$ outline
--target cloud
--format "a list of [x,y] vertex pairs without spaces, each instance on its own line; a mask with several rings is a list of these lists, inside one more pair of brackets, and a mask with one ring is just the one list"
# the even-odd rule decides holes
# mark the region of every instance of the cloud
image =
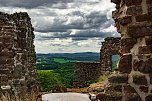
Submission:
[[[31,18],[32,24],[34,26],[36,39],[35,38],[36,51],[39,52],[59,52],[64,50],[68,52],[70,51],[73,52],[84,51],[85,49],[88,51],[97,51],[101,48],[100,47],[99,43],[106,37],[110,37],[111,36],[115,37],[119,36],[119,35],[114,27],[114,22],[111,17],[111,11],[114,10],[115,5],[111,3],[110,4],[110,0],[0,0],[0,10],[3,11],[10,13],[23,11],[28,13],[29,14]],[[62,46],[63,49],[61,49]],[[78,49],[76,48],[79,47]]]
[[14,7],[18,7],[25,8],[29,9],[38,7],[42,6],[46,6],[50,5],[50,6],[54,4],[63,3],[69,3],[73,1],[74,0],[0,0],[1,4],[0,2],[0,6],[7,7],[9,6]]
[[36,52],[41,53],[56,53],[60,52],[60,53],[62,52],[63,53],[67,52],[65,53],[70,52],[70,53],[77,52],[99,52],[100,50],[101,45],[100,47],[101,40],[102,41],[105,39],[101,38],[93,38],[85,40],[78,40],[76,41],[71,39],[73,38],[54,38],[56,39],[43,40],[39,41],[41,40],[35,40],[35,41],[36,50],[39,50]]

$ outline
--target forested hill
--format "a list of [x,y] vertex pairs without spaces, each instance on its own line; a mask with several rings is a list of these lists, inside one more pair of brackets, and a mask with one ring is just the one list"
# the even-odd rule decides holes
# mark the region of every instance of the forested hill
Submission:
[[[42,92],[43,91],[50,91],[53,87],[57,85],[61,85],[69,88],[73,87],[73,79],[74,73],[75,63],[80,61],[99,62],[100,58],[100,54],[99,53],[85,52],[83,53],[59,53],[41,54],[37,54],[37,61],[36,66],[37,64],[38,81],[40,82]],[[116,64],[115,60],[119,58],[116,56],[115,55],[113,59],[114,63],[112,64]]]
[[100,54],[99,53],[89,52],[84,52],[82,53],[56,53],[42,54],[37,54],[37,59],[44,58],[52,59],[55,58],[62,58],[66,60],[70,60],[83,61],[99,61],[100,57]]

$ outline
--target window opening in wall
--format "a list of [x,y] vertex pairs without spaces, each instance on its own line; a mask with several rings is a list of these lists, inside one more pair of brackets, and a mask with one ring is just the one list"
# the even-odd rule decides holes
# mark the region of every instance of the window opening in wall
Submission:
[[120,56],[118,55],[113,55],[111,56],[112,66],[112,71],[114,71],[117,66],[118,60],[119,62]]

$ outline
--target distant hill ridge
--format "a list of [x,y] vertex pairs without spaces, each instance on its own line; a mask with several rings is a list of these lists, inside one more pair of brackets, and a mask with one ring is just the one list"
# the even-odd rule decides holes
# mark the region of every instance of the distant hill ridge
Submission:
[[[92,62],[96,61],[100,61],[100,53],[94,52],[82,52],[78,53],[55,53],[41,54],[36,54],[37,58],[43,58],[41,57],[46,58],[63,58],[67,60],[71,60],[84,61],[88,61]],[[119,57],[120,56],[114,55],[112,59],[112,61],[117,61]]]
[[81,53],[55,53],[41,54],[36,54],[37,58],[43,58],[41,57],[45,58],[43,57],[48,58],[63,58],[68,60],[72,60],[85,61],[99,61],[100,57],[100,54],[99,53],[91,52],[83,52]]

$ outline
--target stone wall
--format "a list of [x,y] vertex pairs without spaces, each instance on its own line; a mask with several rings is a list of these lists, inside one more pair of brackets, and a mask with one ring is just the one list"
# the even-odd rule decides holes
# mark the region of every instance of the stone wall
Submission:
[[0,12],[0,101],[36,101],[35,97],[38,93],[38,88],[36,78],[37,78],[36,73],[36,67],[35,63],[36,63],[35,53],[35,49],[33,43],[34,36],[33,29],[30,19],[27,13],[20,13],[8,14]]
[[119,62],[118,69],[119,70],[117,74],[112,74],[109,78],[110,85],[106,90],[107,97],[108,96],[106,100],[109,101],[152,101],[152,0],[112,0],[116,5],[116,9],[113,13],[113,17],[115,21],[117,29],[121,34],[121,53],[122,55]]
[[83,87],[87,86],[87,81],[93,80],[97,80],[100,76],[101,74],[101,70],[100,63],[96,62],[77,62],[75,65],[75,70],[74,77],[73,86],[76,87]]
[[120,51],[119,53],[120,47],[120,38],[109,37],[104,39],[106,40],[103,42],[102,41],[102,46],[100,52],[100,62],[102,70],[102,72],[109,71],[113,70],[112,69],[112,55],[120,55]]

